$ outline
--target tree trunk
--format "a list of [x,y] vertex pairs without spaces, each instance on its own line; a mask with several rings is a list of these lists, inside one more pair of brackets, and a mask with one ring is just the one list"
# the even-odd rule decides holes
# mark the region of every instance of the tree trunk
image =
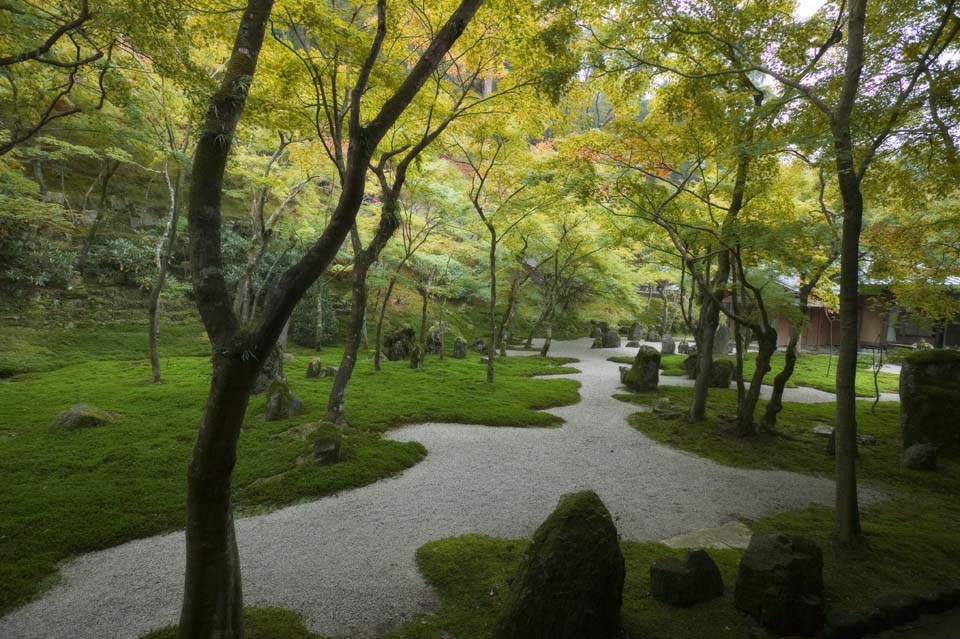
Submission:
[[364,324],[368,293],[366,283],[366,278],[370,263],[364,259],[357,259],[354,265],[352,289],[352,301],[343,354],[329,396],[324,419],[335,424],[342,424],[347,390],[357,358],[362,337],[362,329]]
[[736,431],[739,436],[755,436],[757,432],[754,420],[754,416],[760,395],[764,377],[770,370],[770,362],[773,354],[776,350],[777,335],[775,330],[767,326],[757,334],[758,346],[758,351],[755,362],[756,366],[747,392],[738,410]]
[[719,309],[708,296],[704,295],[702,299],[699,324],[700,335],[697,341],[697,350],[698,365],[689,417],[691,422],[705,421],[710,378],[713,365],[713,343],[719,323]]
[[398,276],[402,261],[395,270],[388,283],[385,295],[383,299],[376,327],[375,336],[374,367],[374,371],[381,371],[382,349],[382,330],[387,306]]
[[784,390],[793,373],[797,359],[797,350],[799,338],[799,333],[791,327],[791,334],[786,349],[784,367],[774,380],[771,397],[767,404],[762,422],[763,428],[771,432],[775,432],[778,414],[782,409],[782,399]]
[[489,263],[490,275],[489,327],[490,329],[490,342],[487,353],[487,373],[486,380],[488,384],[494,383],[494,365],[497,349],[496,293],[496,262],[497,242],[496,231],[494,227],[488,224],[488,229],[490,233]]
[[241,639],[243,635],[243,607],[240,568],[232,513],[231,492],[232,488],[231,475],[236,459],[237,443],[257,366],[254,360],[242,358],[241,353],[233,352],[215,356],[210,390],[188,473],[185,588],[179,628],[181,639]]
[[318,283],[316,314],[315,348],[318,352],[322,349],[322,345],[324,337],[324,324],[323,301],[323,294],[324,288],[322,278]]
[[507,306],[504,313],[504,318],[500,325],[498,340],[500,345],[500,356],[506,356],[506,342],[508,338],[510,327],[512,323],[519,295],[521,283],[521,275],[517,275],[513,279],[508,297]]
[[157,247],[157,277],[151,290],[148,305],[149,329],[149,353],[152,375],[152,383],[159,383],[161,379],[161,368],[158,349],[160,297],[163,289],[171,255],[176,241],[177,227],[179,215],[182,180],[182,171],[178,170],[175,182],[171,185],[166,167],[164,169],[170,189],[170,212],[165,231]]
[[528,337],[525,342],[525,348],[529,349],[532,348],[532,341],[536,332],[541,328],[544,321],[546,317],[547,312],[547,308],[545,308],[534,324],[529,333]]
[[100,184],[100,195],[98,203],[96,215],[93,223],[81,249],[76,268],[79,273],[83,276],[86,266],[88,255],[95,241],[98,230],[103,220],[108,192],[108,188],[109,182],[119,166],[119,161],[115,160],[108,160]]

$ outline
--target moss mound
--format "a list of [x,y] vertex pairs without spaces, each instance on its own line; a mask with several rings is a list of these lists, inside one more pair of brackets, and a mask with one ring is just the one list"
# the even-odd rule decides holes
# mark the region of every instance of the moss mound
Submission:
[[620,614],[625,573],[625,566],[613,520],[600,498],[592,490],[563,496],[555,510],[538,529],[510,588],[492,634],[494,639],[612,639],[621,635]]

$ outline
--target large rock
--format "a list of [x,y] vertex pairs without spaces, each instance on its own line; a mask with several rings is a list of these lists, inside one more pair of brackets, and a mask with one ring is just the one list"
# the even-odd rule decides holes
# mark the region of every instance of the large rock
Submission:
[[684,361],[683,366],[688,379],[696,379],[699,368],[699,359],[698,354],[694,349]]
[[960,422],[955,411],[960,403],[960,350],[927,350],[906,355],[900,374],[900,416],[902,441],[904,450],[918,443],[932,444],[948,450],[960,450]]
[[538,529],[510,588],[493,630],[492,639],[614,639],[621,636],[620,613],[625,573],[625,566],[613,520],[599,497],[591,490],[562,497],[556,509]]
[[591,339],[602,339],[604,332],[601,328],[597,323],[592,323],[590,335]]
[[644,335],[644,330],[642,325],[638,322],[634,322],[631,327],[628,336],[630,341],[639,341],[643,339]]
[[414,329],[409,327],[405,327],[396,331],[384,340],[385,354],[390,361],[399,361],[408,358],[414,346],[416,338],[416,333]]
[[802,537],[780,533],[755,533],[741,559],[735,589],[735,602],[737,608],[751,615],[777,634],[810,636],[818,632],[824,623],[823,580],[822,575],[823,563],[821,550],[815,543]]
[[457,337],[454,342],[453,349],[453,357],[456,359],[465,359],[467,355],[467,344],[465,340],[459,337]]
[[661,340],[661,336],[654,328],[650,328],[647,334],[647,341],[656,342]]
[[686,355],[689,354],[691,350],[689,343],[685,340],[681,340],[681,341],[677,347],[677,353]]
[[668,334],[663,337],[661,347],[661,353],[664,355],[672,355],[676,353],[676,343],[674,339],[671,335]]
[[632,365],[629,369],[621,367],[621,382],[631,390],[643,392],[656,390],[658,386],[661,356],[657,350],[645,345],[640,347]]
[[733,380],[734,364],[731,360],[719,359],[714,361],[711,370],[710,381],[709,386],[715,388],[728,388]]
[[650,568],[650,580],[651,592],[654,598],[674,606],[687,607],[701,603],[723,595],[724,587],[721,574],[717,565],[704,549],[689,551],[684,561],[671,557],[658,558]]
[[931,471],[936,469],[937,463],[937,451],[936,447],[930,444],[914,444],[906,449],[902,454],[901,463],[904,467],[912,470],[925,471]]
[[598,349],[603,348],[603,339],[599,337],[593,340],[591,347],[591,349]]
[[279,380],[275,380],[267,390],[266,407],[264,418],[267,421],[278,421],[287,419],[299,415],[302,411],[303,407],[302,402],[298,397],[294,395],[285,381]]
[[608,329],[602,338],[602,348],[618,348],[621,344],[620,335],[615,329]]
[[84,403],[80,403],[59,414],[50,425],[49,430],[56,430],[61,429],[70,430],[99,427],[113,421],[113,416],[109,413],[89,404]]
[[320,358],[313,358],[308,364],[306,372],[306,377],[309,379],[314,378],[318,378],[322,376],[321,374],[323,370],[322,362]]
[[718,354],[725,355],[731,352],[730,332],[726,322],[721,320],[716,332],[713,345],[713,350],[714,354]]

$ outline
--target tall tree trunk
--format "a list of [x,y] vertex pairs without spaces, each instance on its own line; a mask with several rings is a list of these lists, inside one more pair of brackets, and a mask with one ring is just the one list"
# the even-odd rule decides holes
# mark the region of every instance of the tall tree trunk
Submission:
[[149,353],[152,375],[152,383],[159,383],[161,379],[161,367],[158,349],[160,297],[163,289],[171,255],[173,251],[176,239],[180,205],[182,181],[182,171],[178,169],[175,181],[171,184],[168,170],[164,166],[164,171],[170,191],[170,210],[165,231],[157,247],[157,276],[150,293],[148,306],[149,328]]
[[547,315],[548,309],[545,307],[531,329],[525,342],[525,348],[529,349],[532,348],[532,343],[535,333],[540,330]]
[[242,358],[242,353],[215,354],[210,390],[188,473],[185,589],[180,621],[180,639],[238,639],[243,637],[243,606],[240,567],[233,520],[231,497],[232,485],[231,477],[236,458],[237,443],[249,397],[251,387],[258,369],[256,361]]
[[840,547],[855,547],[863,544],[858,502],[856,470],[857,436],[855,381],[859,335],[858,324],[859,242],[862,224],[863,200],[854,158],[851,130],[851,117],[863,67],[866,0],[850,0],[849,5],[847,55],[840,98],[831,118],[838,182],[843,208],[842,236],[841,241],[839,310],[841,329],[836,376],[836,469],[835,540]]
[[510,291],[508,295],[507,306],[504,313],[504,318],[500,325],[498,339],[500,346],[500,356],[506,356],[506,342],[509,336],[509,332],[513,319],[520,291],[522,275],[518,274],[512,279]]
[[488,224],[488,229],[490,233],[489,261],[490,277],[490,297],[488,314],[490,334],[490,343],[488,347],[487,358],[487,371],[486,380],[488,384],[494,383],[494,370],[497,348],[496,294],[496,262],[497,242],[496,231],[492,224]]
[[318,283],[317,290],[316,320],[315,343],[315,347],[318,352],[322,349],[322,345],[324,337],[324,324],[323,299],[324,287],[322,278]]

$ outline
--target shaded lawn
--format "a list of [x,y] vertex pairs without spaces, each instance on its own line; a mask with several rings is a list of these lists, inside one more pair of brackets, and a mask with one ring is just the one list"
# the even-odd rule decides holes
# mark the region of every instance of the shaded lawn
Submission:
[[[836,357],[824,354],[801,354],[797,361],[794,372],[786,387],[792,388],[802,386],[812,387],[827,392],[835,393]],[[858,396],[867,397],[875,396],[874,380],[870,356],[861,355],[858,361],[856,392]],[[686,376],[683,363],[687,355],[662,355],[661,362],[662,374],[672,376]],[[881,392],[897,393],[899,389],[899,374],[880,372],[877,381]],[[773,356],[771,363],[771,370],[765,378],[764,383],[772,385],[774,377],[782,370],[785,362],[785,354],[777,351]],[[756,353],[748,353],[744,359],[744,379],[748,383],[754,372]],[[609,361],[625,364],[632,364],[635,358],[624,356],[608,357]]]
[[[146,361],[90,361],[49,372],[29,373],[0,384],[0,470],[5,486],[0,495],[0,613],[28,600],[54,572],[58,560],[183,526],[185,475],[208,386],[210,364],[207,357],[163,357],[163,384],[148,384],[150,369]],[[405,362],[386,362],[382,374],[373,373],[370,361],[360,361],[348,394],[341,464],[321,468],[309,462],[312,435],[303,425],[321,419],[332,379],[305,380],[306,357],[302,354],[286,366],[293,390],[304,399],[305,414],[285,422],[262,422],[265,398],[252,398],[240,441],[233,496],[242,515],[367,484],[410,467],[427,453],[419,443],[387,441],[380,434],[392,426],[424,419],[512,426],[555,426],[560,420],[535,409],[578,402],[577,381],[532,379],[531,375],[571,371],[559,365],[569,360],[512,358],[498,360],[498,380],[489,387],[478,356],[462,360],[428,358],[425,370],[410,370]],[[57,413],[78,402],[89,402],[116,415],[114,422],[98,429],[51,432],[47,428]],[[339,362],[339,350],[326,348],[320,357],[330,365]]]

